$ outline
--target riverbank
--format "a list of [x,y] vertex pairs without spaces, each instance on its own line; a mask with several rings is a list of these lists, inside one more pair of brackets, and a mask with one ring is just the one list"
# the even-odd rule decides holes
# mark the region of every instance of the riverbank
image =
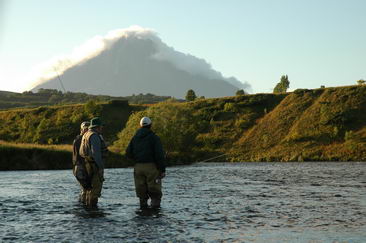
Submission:
[[[101,116],[106,125],[103,133],[112,153],[106,164],[111,167],[125,167],[131,163],[125,159],[124,152],[130,140],[138,128],[141,117],[148,116],[153,120],[153,131],[160,137],[167,155],[168,165],[173,165],[200,162],[216,157],[222,162],[261,161],[366,161],[366,84],[342,87],[313,89],[299,89],[289,93],[241,95],[230,97],[199,99],[192,102],[179,102],[174,99],[149,106],[131,106],[119,101],[102,104],[90,102],[86,104],[36,108],[4,111],[0,111],[0,138],[10,142],[45,144],[70,144],[79,130],[80,123],[94,116]],[[71,163],[71,150],[57,152],[47,147],[29,149],[25,146],[20,146],[24,151],[14,148],[3,149],[7,159],[3,163],[14,168],[22,168],[21,163],[39,163],[44,160],[40,165],[30,165],[25,167],[43,168],[48,165],[47,158],[69,158],[67,163]],[[65,166],[61,161],[49,167],[58,168]]]
[[[42,145],[18,143],[11,143],[0,141],[0,170],[47,170],[70,169],[72,168],[72,145]],[[109,156],[106,162],[106,168],[123,168],[131,166],[131,162],[130,162],[122,156],[116,153],[110,152]]]

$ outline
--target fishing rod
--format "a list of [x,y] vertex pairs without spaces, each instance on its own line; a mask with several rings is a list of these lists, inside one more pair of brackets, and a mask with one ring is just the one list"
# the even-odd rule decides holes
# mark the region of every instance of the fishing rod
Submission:
[[198,163],[207,162],[208,161],[222,157],[228,155],[226,154],[222,154],[222,155],[217,156],[201,161],[196,162]]
[[[197,161],[194,163],[201,163],[209,161],[215,159],[220,158],[224,156],[227,156],[227,154],[224,154],[217,156],[201,161]],[[168,150],[165,155],[165,158],[167,158],[169,153]]]
[[58,72],[55,66],[54,69],[54,70],[56,73],[61,86],[64,92],[65,94],[66,92],[66,91],[63,84]]

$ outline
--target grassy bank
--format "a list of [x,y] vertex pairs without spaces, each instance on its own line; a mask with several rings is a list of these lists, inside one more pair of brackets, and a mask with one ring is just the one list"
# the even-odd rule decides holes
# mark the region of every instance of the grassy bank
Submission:
[[235,161],[366,161],[366,86],[350,86],[345,87],[310,90],[299,90],[294,92],[289,95],[271,112],[268,115],[257,121],[257,124],[244,133],[231,151],[231,155]]
[[[238,140],[247,129],[255,125],[256,120],[264,116],[275,108],[288,94],[257,94],[255,95],[246,95],[213,99],[201,99],[194,102],[179,103],[177,102],[163,102],[131,115],[126,125],[126,128],[118,134],[118,140],[113,144],[112,148],[123,155],[124,151],[133,135],[138,128],[139,120],[144,116],[152,117],[153,122],[153,130],[160,136],[165,149],[168,154],[168,163],[172,164],[193,162],[206,160],[206,159],[227,153],[232,148],[232,144]],[[231,158],[223,156],[219,161],[224,161]]]
[[141,117],[148,116],[153,119],[153,130],[160,136],[168,157],[168,165],[184,164],[206,160],[210,158],[220,156],[217,161],[366,161],[366,86],[355,86],[296,91],[282,94],[260,94],[197,100],[183,103],[172,100],[149,106],[131,106],[119,101],[102,104],[89,103],[82,105],[72,105],[3,111],[0,112],[0,139],[14,142],[31,143],[18,145],[1,142],[0,147],[1,162],[0,169],[54,169],[71,168],[71,146],[49,146],[32,144],[70,144],[78,132],[80,123],[96,115],[101,116],[106,124],[104,135],[112,152],[107,162],[107,167],[124,167],[132,164],[124,157],[124,152],[130,140],[138,128]]
[[[0,141],[0,170],[42,170],[65,169],[72,169],[72,145],[48,145],[26,144],[17,144]],[[106,168],[121,168],[131,166],[130,162],[120,155],[111,152],[106,162]]]

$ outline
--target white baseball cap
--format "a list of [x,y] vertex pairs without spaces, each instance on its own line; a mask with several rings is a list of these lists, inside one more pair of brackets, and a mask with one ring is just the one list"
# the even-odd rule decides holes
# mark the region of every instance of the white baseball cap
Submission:
[[142,127],[146,126],[151,125],[152,122],[150,118],[148,117],[143,117],[140,121],[140,126]]
[[81,123],[81,127],[80,125],[81,129],[85,129],[89,127],[90,126],[90,122],[89,123],[88,121]]

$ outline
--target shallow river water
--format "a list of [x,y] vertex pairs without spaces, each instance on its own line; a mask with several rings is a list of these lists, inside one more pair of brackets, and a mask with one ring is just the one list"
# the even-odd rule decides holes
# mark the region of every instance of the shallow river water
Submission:
[[70,171],[18,171],[0,172],[0,242],[267,242],[366,242],[366,163],[253,163],[227,164],[215,163],[167,168],[167,177],[163,180],[164,192],[162,207],[159,211],[148,210],[140,212],[134,190],[132,169],[108,169],[105,173],[106,178],[98,210],[88,210],[77,202],[79,188]]

